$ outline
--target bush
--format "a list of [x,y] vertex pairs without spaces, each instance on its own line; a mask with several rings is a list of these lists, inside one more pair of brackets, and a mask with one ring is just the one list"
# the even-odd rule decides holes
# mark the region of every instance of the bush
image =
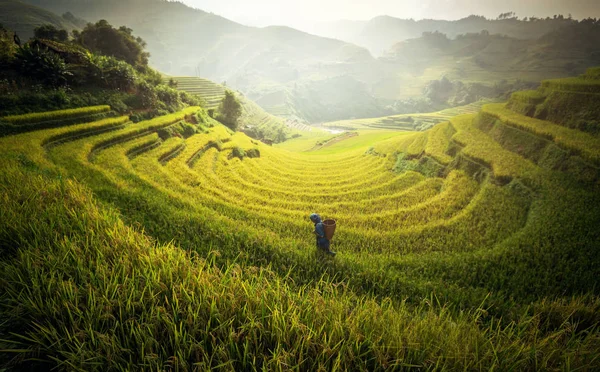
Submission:
[[63,29],[59,30],[54,26],[50,24],[45,24],[47,25],[42,25],[34,29],[34,38],[53,40],[63,42],[68,41],[68,31]]
[[169,138],[174,137],[187,138],[197,133],[196,127],[188,123],[182,121],[177,124],[164,128],[159,129],[157,132],[158,135],[163,141]]
[[31,47],[28,43],[17,50],[14,63],[16,70],[25,76],[31,77],[39,81],[44,85],[56,87],[67,85],[68,77],[73,75],[68,70],[65,61],[58,55],[38,47]]
[[178,91],[179,95],[179,99],[184,103],[190,106],[200,106],[204,107],[206,104],[204,100],[200,97],[195,95],[192,95],[184,91]]
[[89,65],[88,74],[90,82],[96,83],[103,87],[113,89],[125,91],[129,91],[134,88],[136,80],[136,73],[134,68],[130,65],[113,57],[100,56],[96,55],[89,55]]
[[254,148],[246,151],[246,156],[249,158],[260,158],[260,150],[256,148]]
[[232,158],[236,157],[240,159],[241,161],[246,156],[246,152],[241,148],[236,146],[236,147],[233,148],[231,153],[230,156]]
[[155,86],[161,85],[163,83],[161,74],[157,71],[152,69],[152,68],[146,66],[141,68],[140,67],[140,71],[142,79],[149,83],[150,85]]
[[141,108],[145,108],[152,107],[156,106],[157,104],[158,97],[155,90],[151,85],[144,81],[143,81],[138,84],[137,89],[137,95],[140,99],[140,102],[142,106]]
[[179,92],[176,90],[165,85],[160,85],[155,88],[157,97],[168,106],[178,109],[183,105],[179,98]]

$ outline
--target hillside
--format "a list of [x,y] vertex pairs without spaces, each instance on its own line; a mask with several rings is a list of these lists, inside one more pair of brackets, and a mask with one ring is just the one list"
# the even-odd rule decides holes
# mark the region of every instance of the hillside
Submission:
[[[0,319],[0,364],[16,370],[197,369],[277,370],[295,366],[308,370],[383,370],[411,368],[446,370],[597,370],[600,366],[599,299],[600,253],[600,141],[596,100],[600,79],[597,68],[578,78],[544,82],[538,91],[515,94],[509,103],[485,105],[478,113],[455,116],[423,133],[387,130],[363,131],[309,153],[268,146],[225,128],[197,107],[133,124],[127,116],[73,123],[72,118],[108,107],[0,118],[12,126],[53,124],[51,128],[0,138]],[[338,255],[333,259],[315,250],[309,214],[315,211],[338,222],[332,244]]]
[[379,16],[365,22],[354,22],[342,21],[315,29],[315,34],[327,37],[333,37],[365,47],[375,56],[379,56],[383,54],[395,44],[410,39],[419,38],[424,32],[442,32],[452,39],[459,35],[470,33],[479,33],[485,29],[491,34],[498,34],[520,39],[529,39],[533,40],[572,23],[570,19],[544,19],[520,20],[515,18],[494,20],[478,16],[471,16],[455,21],[425,19],[421,20],[403,19],[387,16]]
[[[242,106],[242,114],[239,120],[241,129],[252,138],[273,141],[276,143],[282,142],[293,136],[301,136],[306,134],[311,128],[296,121],[284,119],[273,115],[267,112],[254,102],[239,92],[236,92],[236,96]],[[166,76],[162,79],[166,84],[171,80],[177,84],[177,90],[200,96],[204,101],[206,110],[216,110],[224,97],[226,87],[206,79],[194,77],[171,77]]]
[[588,67],[600,63],[600,54],[595,46],[600,40],[600,23],[583,23],[566,27],[535,40],[521,40],[504,36],[489,34],[485,32],[462,35],[452,40],[440,33],[426,34],[419,38],[404,41],[396,44],[380,59],[391,71],[400,71],[392,78],[374,88],[379,96],[404,100],[413,99],[420,94],[426,96],[433,102],[455,106],[454,101],[464,105],[466,99],[472,102],[482,98],[505,98],[506,92],[522,89],[537,85],[541,80],[564,77],[584,72]]
[[[263,28],[247,27],[204,11],[190,8],[181,3],[158,0],[141,1],[137,0],[96,0],[84,2],[72,0],[58,0],[44,1],[28,0],[28,2],[58,13],[70,11],[77,15],[93,21],[105,19],[114,24],[125,24],[138,32],[140,36],[148,42],[149,51],[154,57],[154,66],[166,73],[190,75],[196,73],[216,81],[230,80],[235,72],[261,73],[263,80],[292,80],[296,69],[319,62],[323,63],[336,61],[357,60],[368,60],[371,56],[361,48],[336,40],[319,37],[286,27],[275,26]],[[265,63],[269,65],[260,67]]]
[[[260,28],[248,27],[198,9],[192,9],[182,3],[158,0],[92,0],[83,2],[74,0],[27,1],[59,14],[69,11],[79,17],[92,21],[106,19],[115,26],[126,25],[147,42],[151,65],[166,74],[178,76],[197,76],[221,83],[241,92],[273,115],[307,124],[422,112],[431,112],[472,103],[482,99],[504,99],[515,90],[527,89],[545,79],[565,77],[580,73],[600,62],[593,40],[597,39],[598,29],[565,19],[525,21],[511,19],[494,21],[478,17],[472,17],[457,21],[403,21],[383,16],[374,20],[364,29],[372,33],[383,32],[375,41],[386,42],[386,51],[381,58],[375,58],[354,39],[355,44],[317,36],[282,26]],[[429,85],[445,77],[454,82],[462,81],[475,85],[439,101],[422,99]],[[450,48],[433,49],[423,32],[439,30],[450,37]],[[338,31],[360,27],[360,23],[346,22]],[[475,33],[496,41],[473,40]],[[509,37],[494,36],[496,32]],[[406,60],[414,53],[417,58]],[[564,27],[573,27],[566,33]],[[526,34],[528,39],[520,40]]]
[[437,124],[447,121],[451,118],[460,115],[477,113],[487,101],[479,101],[468,105],[455,107],[450,109],[446,109],[438,112],[396,115],[374,118],[346,120],[322,123],[322,126],[326,128],[342,130],[369,129],[381,129],[404,130],[410,131],[419,130],[426,130]]
[[16,32],[24,41],[33,36],[33,30],[42,25],[49,24],[54,26],[59,29],[64,29],[68,31],[80,28],[70,20],[38,7],[29,5],[24,2],[16,0],[0,0],[0,24],[7,28]]
[[[93,21],[105,19],[116,25],[126,25],[131,28],[147,42],[152,66],[169,75],[201,76],[217,82],[226,82],[228,86],[241,91],[264,107],[263,101],[269,101],[274,96],[286,96],[290,94],[297,100],[311,92],[313,82],[334,89],[343,89],[343,85],[336,84],[338,76],[348,80],[362,96],[370,96],[368,86],[362,82],[367,78],[381,75],[375,61],[366,49],[337,40],[319,37],[286,27],[275,26],[263,28],[247,27],[218,16],[188,7],[181,3],[158,0],[140,1],[93,0],[84,2],[71,0],[56,0],[44,1],[28,0],[28,2],[58,13],[69,11],[77,16]],[[283,106],[285,114],[292,119],[309,120],[337,119],[346,110],[356,110],[355,105],[342,101],[338,102],[337,116],[333,118],[322,112],[322,107],[312,101],[302,107],[297,116],[293,103],[283,99],[275,105]],[[282,113],[276,109],[269,112],[275,115]],[[306,87],[297,93],[298,86]]]

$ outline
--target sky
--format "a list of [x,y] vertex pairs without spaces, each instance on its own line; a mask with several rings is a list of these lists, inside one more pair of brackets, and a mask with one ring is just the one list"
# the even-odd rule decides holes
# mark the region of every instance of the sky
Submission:
[[600,17],[600,0],[370,0],[366,1],[348,0],[179,0],[193,7],[217,14],[240,23],[252,26],[284,25],[301,28],[318,23],[340,20],[367,20],[380,15],[387,15],[400,18],[411,18],[418,19],[429,18],[453,20],[465,17],[471,14],[483,15],[489,18],[496,18],[500,13],[514,11],[521,18],[531,16],[544,17],[559,14],[567,15],[571,13],[574,18]]

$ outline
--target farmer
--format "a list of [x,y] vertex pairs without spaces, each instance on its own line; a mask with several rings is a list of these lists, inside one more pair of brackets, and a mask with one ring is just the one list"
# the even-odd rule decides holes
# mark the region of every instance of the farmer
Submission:
[[321,220],[321,218],[318,214],[314,213],[310,215],[310,220],[314,223],[315,227],[314,233],[316,236],[316,243],[317,247],[323,250],[330,255],[335,256],[336,252],[330,250],[330,242],[325,235],[325,227]]

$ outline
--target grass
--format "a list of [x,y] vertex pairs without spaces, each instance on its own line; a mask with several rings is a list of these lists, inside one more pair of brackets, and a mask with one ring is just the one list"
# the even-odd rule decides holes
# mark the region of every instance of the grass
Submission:
[[541,87],[543,89],[565,91],[571,91],[589,93],[593,93],[597,94],[600,93],[600,81],[596,79],[586,79],[578,77],[574,77],[572,78],[567,78],[550,80],[546,80],[542,82]]
[[511,95],[511,100],[513,100],[529,104],[538,104],[544,101],[545,97],[546,96],[537,90],[530,90],[526,91],[522,91],[516,92]]
[[430,130],[427,143],[424,150],[436,160],[442,164],[447,165],[452,161],[452,157],[446,153],[450,144],[450,139],[454,131],[454,129],[449,122],[442,123],[435,126]]
[[[296,122],[289,122],[264,110],[254,102],[238,92],[236,96],[242,105],[242,114],[239,120],[241,129],[248,133],[251,137],[259,139],[267,139],[277,142],[282,142],[286,139],[291,138],[294,134],[303,136],[312,131],[313,129],[303,124]],[[177,83],[177,89],[201,97],[206,103],[204,107],[208,109],[217,109],[225,95],[225,91],[226,87],[206,79],[195,77],[171,77],[165,76],[162,81],[167,84],[171,78]]]
[[325,127],[334,129],[338,128],[345,129],[379,129],[402,130],[423,130],[428,129],[439,123],[444,122],[457,115],[470,114],[476,113],[487,101],[482,100],[471,104],[447,109],[433,113],[422,113],[395,115],[378,118],[358,119],[337,121],[322,124]]
[[[194,108],[134,125],[125,117],[21,134],[0,139],[0,332],[0,363],[13,369],[101,370],[164,369],[196,370],[402,370],[412,368],[438,370],[594,370],[600,367],[600,322],[597,284],[599,231],[589,228],[600,224],[599,197],[594,183],[582,183],[559,171],[546,170],[508,149],[478,127],[477,115],[461,115],[423,132],[360,130],[359,134],[313,152],[302,151],[330,134],[315,134],[271,147],[233,132]],[[308,215],[313,212],[339,220],[332,247],[339,253],[333,260],[315,251]],[[192,136],[159,139],[157,132],[198,112],[206,120]],[[231,155],[234,149],[259,149],[261,157],[240,159]],[[433,175],[422,170],[432,158],[444,171]],[[400,157],[415,168],[393,173],[392,168]]]
[[207,109],[212,109],[217,108],[220,102],[225,97],[225,89],[224,87],[209,80],[195,77],[176,77],[164,76],[163,81],[166,85],[172,78],[177,84],[177,89],[179,90],[198,95],[205,100]]
[[484,133],[475,127],[473,121],[474,115],[467,115],[454,118],[451,122],[452,126],[456,129],[456,134],[451,138],[465,148],[463,148],[464,155],[468,156],[489,166],[496,178],[508,180],[525,175],[533,174],[536,170],[536,165],[516,154],[506,150]]
[[553,141],[558,145],[566,149],[579,154],[585,159],[593,162],[597,164],[600,162],[600,154],[598,150],[600,147],[600,139],[587,133],[549,122],[521,115],[506,108],[501,104],[492,104],[485,106],[482,110],[483,113],[497,118],[508,125],[514,126],[544,137]]
[[0,120],[13,124],[32,124],[54,120],[67,119],[108,112],[112,109],[107,105],[101,105],[99,106],[93,106],[74,109],[59,110],[55,111],[8,116],[1,118]]

